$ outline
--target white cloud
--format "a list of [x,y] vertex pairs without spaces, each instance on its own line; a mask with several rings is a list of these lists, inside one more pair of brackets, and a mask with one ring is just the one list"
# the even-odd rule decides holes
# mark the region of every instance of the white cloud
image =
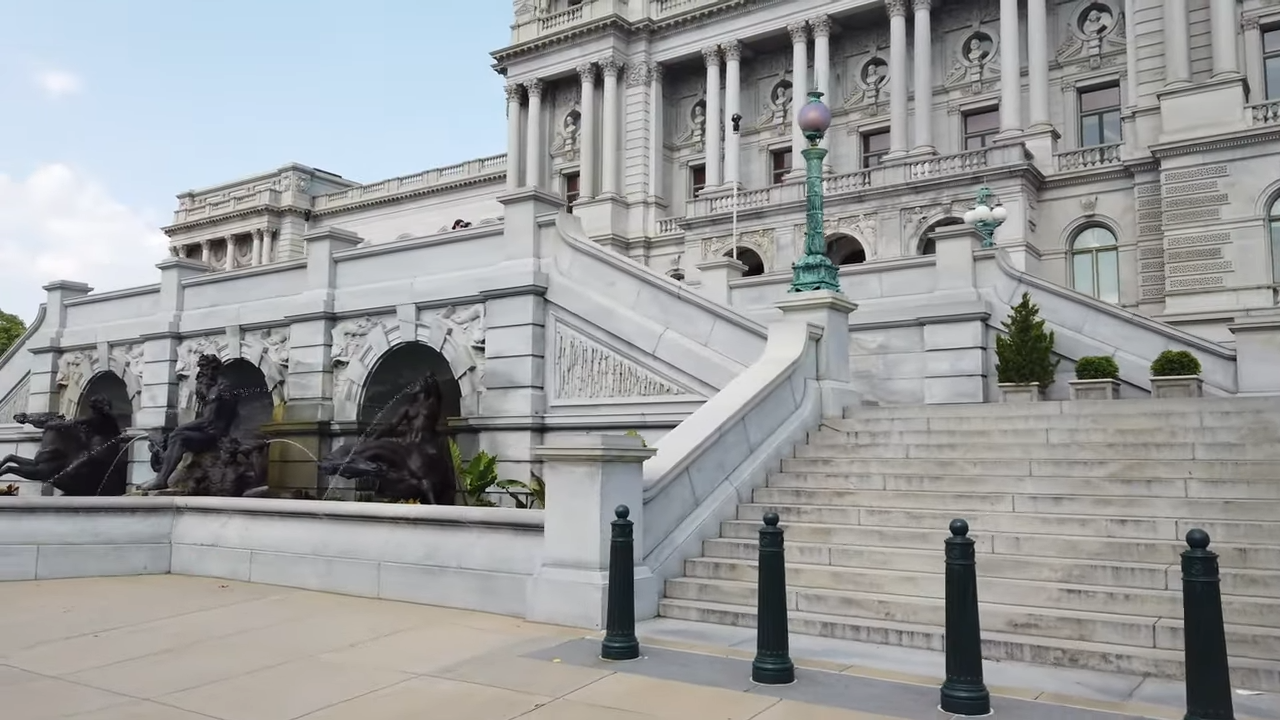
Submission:
[[99,291],[156,283],[160,275],[154,265],[166,256],[167,237],[159,230],[159,219],[128,207],[113,199],[105,187],[63,163],[43,165],[23,180],[0,174],[0,308],[31,321],[44,294],[40,287],[55,278],[85,282]]
[[83,83],[80,77],[74,73],[58,70],[45,70],[37,73],[34,78],[35,82],[45,93],[50,99],[58,99],[79,93],[83,87]]

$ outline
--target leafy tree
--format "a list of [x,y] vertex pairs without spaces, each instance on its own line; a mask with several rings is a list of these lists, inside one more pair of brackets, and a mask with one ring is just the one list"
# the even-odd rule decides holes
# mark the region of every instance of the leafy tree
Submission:
[[1039,308],[1031,300],[1030,293],[1024,292],[1020,303],[1012,308],[1011,314],[1002,324],[1006,334],[997,337],[996,344],[998,381],[1002,383],[1036,384],[1043,388],[1053,383],[1059,360],[1053,359],[1054,333],[1044,329],[1045,321],[1039,317]]
[[20,339],[27,329],[25,322],[16,315],[0,310],[0,356],[6,352]]

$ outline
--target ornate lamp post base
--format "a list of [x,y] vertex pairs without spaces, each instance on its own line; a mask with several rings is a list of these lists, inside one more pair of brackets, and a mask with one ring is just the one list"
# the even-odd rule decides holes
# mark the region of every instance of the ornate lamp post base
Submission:
[[819,290],[840,291],[837,268],[826,255],[826,246],[824,218],[823,177],[823,163],[828,151],[818,146],[831,122],[831,112],[821,101],[823,94],[819,92],[810,92],[807,104],[799,111],[798,122],[811,146],[801,151],[806,165],[806,223],[804,255],[793,264],[793,279],[787,292],[803,292]]

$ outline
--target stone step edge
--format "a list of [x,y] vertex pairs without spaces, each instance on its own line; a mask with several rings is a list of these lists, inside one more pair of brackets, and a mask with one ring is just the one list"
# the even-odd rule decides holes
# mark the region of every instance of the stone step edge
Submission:
[[[892,577],[909,577],[917,579],[933,579],[937,577],[936,573],[870,568],[858,568],[788,562],[785,567],[856,573],[860,572]],[[797,587],[825,593],[847,593],[891,599],[910,597],[918,599],[925,597],[941,601],[942,598],[894,593],[820,588],[789,584],[788,588]],[[987,578],[1034,588],[1048,588],[1061,591],[1068,591],[1079,586],[1074,584],[1016,578]],[[1147,594],[1164,598],[1172,597],[1181,598],[1181,590],[1160,590],[1148,588],[1118,588],[1109,588],[1130,594]],[[710,558],[704,557],[690,558],[687,562],[703,561],[756,568],[759,564],[755,561],[726,558]],[[1063,608],[1062,613],[1084,613],[1096,616],[1108,616],[1159,620],[1165,616],[1132,615],[1120,612],[1104,613],[1083,610],[1079,611]],[[1280,617],[1280,598],[1249,596],[1230,596],[1238,599],[1265,605],[1275,605],[1277,617]],[[686,575],[683,579],[693,579],[728,583],[755,587],[755,582]],[[991,604],[1011,608],[1029,608],[1056,612],[1060,609],[1002,603],[990,603],[980,600],[984,604]],[[1237,628],[1266,628],[1266,626],[1257,626],[1232,624]],[[1280,638],[1280,629],[1272,629],[1272,633]],[[979,576],[979,596],[981,599],[981,584],[983,577]],[[1093,588],[1107,586],[1087,586]]]
[[[1236,478],[1208,476],[1169,478],[1134,476],[1100,477],[1093,475],[1031,475],[1021,476],[1011,475],[989,476],[977,474],[930,473],[890,471],[879,471],[871,473],[861,472],[857,473],[801,470],[774,470],[767,473],[770,477],[784,475],[817,476],[840,478],[870,476],[899,477],[926,477],[940,479],[990,479],[1009,480],[1013,479],[1050,481],[1057,480],[1085,480],[1127,482],[1140,481],[1179,482],[1192,481],[1215,482],[1270,482],[1265,480],[1255,480]],[[912,458],[880,458],[880,460],[903,460]],[[812,458],[787,457],[788,460],[803,460]],[[1126,462],[1150,462],[1141,460],[1132,460]],[[844,458],[852,461],[860,458]],[[919,460],[928,460],[923,458],[915,458]],[[1123,496],[1105,496],[1109,497],[1125,497]],[[1013,460],[1020,463],[1024,460]]]
[[[1280,507],[1280,498],[1273,499],[1176,497],[1124,495],[1057,495],[1050,493],[995,492],[975,492],[928,490],[899,490],[811,487],[781,487],[767,486],[756,490],[794,491],[819,493],[846,492],[919,496],[923,497],[932,496],[961,495],[966,497],[994,500],[1005,498],[1016,499],[1021,497],[1032,498],[1042,501],[1047,498],[1060,498],[1072,501],[1081,500],[1098,500],[1118,505],[1124,501],[1143,501],[1154,500],[1192,503],[1201,502],[1221,503],[1226,502],[1257,504],[1272,503]],[[1014,510],[967,510],[959,512],[981,513],[985,514],[1044,515],[1118,519],[1160,519],[1189,520],[1181,516],[1146,514],[1111,515],[1100,513],[1061,513],[1045,511],[1029,512]],[[944,512],[938,509],[923,507],[902,507],[895,505],[878,505],[874,506],[831,503],[816,503],[786,502],[785,507],[840,508],[913,512]],[[1252,522],[1280,524],[1280,520],[1243,520],[1228,518],[1196,518],[1205,522]],[[774,503],[757,502],[753,500],[748,505],[778,505]]]
[[[843,523],[820,523],[786,522],[779,525],[784,528],[790,527],[837,528],[868,528],[894,530],[905,530],[919,532],[933,532],[939,534],[938,546],[942,547],[947,534],[947,529],[936,530],[916,527],[859,525]],[[1103,540],[1119,543],[1153,542],[1185,545],[1183,538],[1139,538],[1083,536],[1046,533],[1036,537],[1049,537],[1072,541],[1086,540],[1091,541]],[[1214,541],[1210,548],[1225,548],[1249,550],[1279,548],[1280,543],[1274,544],[1218,542]],[[1023,532],[1016,533],[984,530],[979,527],[976,532],[971,530],[970,537],[986,535],[1000,537],[1023,536],[1028,534]],[[749,523],[759,528],[760,521],[733,519],[721,523]],[[862,545],[859,547],[886,547],[873,545]],[[829,543],[833,545],[844,545],[839,543]],[[1086,559],[1068,557],[1068,559]]]
[[[1043,651],[1051,660],[1041,660],[1039,664],[1092,669],[1108,668],[1116,672],[1139,675],[1151,674],[1179,680],[1184,678],[1184,654],[1180,651],[1082,641],[1063,640],[1038,636],[991,632],[982,632],[984,661],[1007,660],[1036,662],[1012,651],[1019,647]],[[891,643],[899,646],[941,651],[944,627],[788,611],[789,624],[808,621],[812,622],[896,631],[917,642]],[[1280,662],[1231,656],[1233,684],[1237,689],[1257,689],[1270,692],[1280,691]],[[662,598],[659,604],[659,616],[681,618],[680,613],[670,613],[672,609],[686,608],[738,615],[739,626],[754,627],[756,611],[753,607],[701,601]],[[1074,653],[1103,661],[1096,664],[1083,663]],[[1140,667],[1132,659],[1147,660],[1150,667]],[[1263,680],[1259,683],[1248,683],[1245,678]]]

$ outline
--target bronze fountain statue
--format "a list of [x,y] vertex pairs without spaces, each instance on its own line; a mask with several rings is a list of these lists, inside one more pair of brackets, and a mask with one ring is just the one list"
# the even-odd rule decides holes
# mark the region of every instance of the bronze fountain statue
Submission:
[[120,455],[129,440],[123,433],[106,397],[95,395],[87,400],[88,416],[70,421],[61,414],[48,412],[15,414],[14,421],[43,430],[40,447],[31,459],[12,454],[0,459],[0,477],[10,474],[29,480],[47,483],[69,496],[124,495],[127,486],[128,463],[120,460]]
[[413,500],[424,504],[453,505],[456,501],[457,484],[446,435],[439,428],[442,413],[440,384],[433,375],[428,374],[419,383],[413,394],[388,422],[375,427],[363,438],[340,445],[319,462],[321,470],[327,475],[368,482],[374,486],[374,496],[391,500]]

